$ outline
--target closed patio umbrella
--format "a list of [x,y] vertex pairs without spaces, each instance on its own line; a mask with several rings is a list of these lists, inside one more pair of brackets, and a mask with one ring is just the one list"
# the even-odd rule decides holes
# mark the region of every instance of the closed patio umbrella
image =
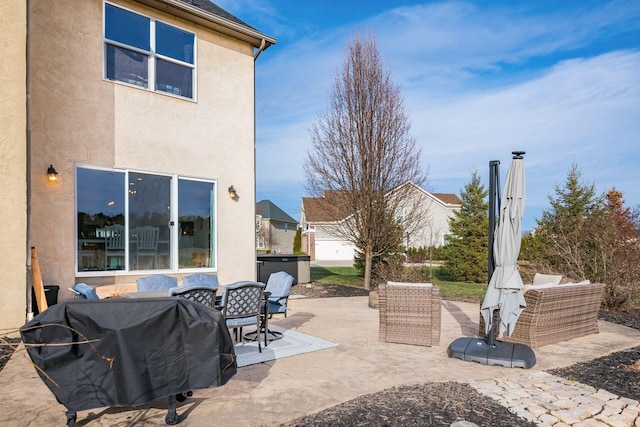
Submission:
[[523,160],[521,155],[515,155],[509,167],[500,204],[498,225],[495,230],[495,235],[493,243],[493,254],[495,265],[481,309],[482,315],[484,319],[487,333],[494,327],[494,310],[499,310],[499,320],[498,327],[499,339],[506,332],[511,335],[519,316],[526,306],[522,290],[523,284],[517,264],[521,241],[521,224],[524,210],[525,194],[525,177]]
[[[490,187],[489,250],[489,283],[485,297],[480,310],[484,320],[488,339],[461,337],[449,344],[448,356],[489,365],[498,365],[510,367],[530,368],[536,364],[535,355],[530,347],[523,344],[495,341],[496,326],[501,338],[506,331],[511,336],[519,316],[526,306],[522,289],[523,285],[517,264],[521,241],[521,224],[524,210],[525,178],[522,152],[514,151],[512,162],[508,170],[503,193],[499,203],[499,219],[496,227],[494,222],[496,205],[495,195],[499,193],[499,161],[490,161],[491,182]],[[498,325],[494,324],[494,312],[498,310]]]

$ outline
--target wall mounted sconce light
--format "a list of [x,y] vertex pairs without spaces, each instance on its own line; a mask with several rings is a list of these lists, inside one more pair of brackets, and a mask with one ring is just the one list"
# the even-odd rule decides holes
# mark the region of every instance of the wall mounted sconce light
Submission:
[[51,181],[57,181],[58,179],[58,173],[52,165],[51,163],[47,171],[48,180]]
[[239,197],[236,190],[232,184],[228,189],[228,193],[231,200],[237,201],[239,198]]

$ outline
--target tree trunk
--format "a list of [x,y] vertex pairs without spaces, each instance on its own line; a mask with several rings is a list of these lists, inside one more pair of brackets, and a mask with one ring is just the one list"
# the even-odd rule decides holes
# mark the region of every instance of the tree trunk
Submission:
[[364,290],[371,290],[371,279],[372,265],[373,253],[372,255],[373,249],[371,244],[367,244],[365,250],[365,260],[364,283]]

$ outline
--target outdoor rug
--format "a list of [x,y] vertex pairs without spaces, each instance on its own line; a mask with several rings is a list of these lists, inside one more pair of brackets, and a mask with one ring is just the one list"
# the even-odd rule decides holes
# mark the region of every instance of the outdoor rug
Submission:
[[272,325],[268,329],[283,333],[283,338],[278,340],[270,341],[267,347],[262,344],[262,353],[259,352],[257,343],[245,341],[235,345],[235,350],[237,357],[237,366],[241,367],[296,355],[321,350],[338,346],[338,344],[322,340],[302,333]]

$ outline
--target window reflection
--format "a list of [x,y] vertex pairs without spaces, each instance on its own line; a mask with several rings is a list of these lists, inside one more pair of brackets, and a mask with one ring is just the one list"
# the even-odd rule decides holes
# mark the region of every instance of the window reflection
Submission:
[[125,173],[119,172],[77,168],[77,226],[78,244],[77,249],[78,271],[125,270],[124,244],[116,249],[118,236],[124,237],[125,218],[124,187]]
[[214,239],[213,215],[214,197],[214,183],[181,179],[178,185],[179,205],[179,262],[180,268],[193,268],[214,267],[213,245]]
[[171,233],[169,224],[170,216],[171,177],[130,172],[128,185],[130,237],[129,244],[130,263],[131,269],[140,270],[169,269],[171,266],[170,261]]
[[158,21],[156,24],[156,50],[158,54],[170,57],[186,63],[194,64],[194,35],[190,33]]
[[192,99],[193,98],[195,63],[195,48],[196,38],[195,34],[105,2],[104,38],[105,48],[105,78],[157,91]]

